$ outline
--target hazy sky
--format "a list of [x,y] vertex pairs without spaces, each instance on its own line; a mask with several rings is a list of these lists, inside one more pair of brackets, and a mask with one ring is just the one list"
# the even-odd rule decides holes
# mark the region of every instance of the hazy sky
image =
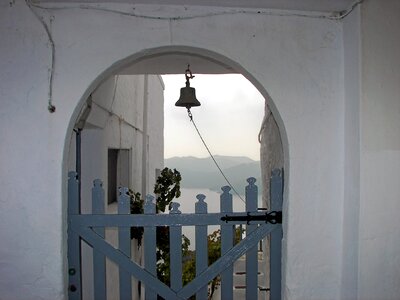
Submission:
[[[191,87],[196,88],[196,97],[201,102],[201,107],[195,107],[191,109],[195,122],[212,153],[217,155],[247,156],[255,160],[259,160],[260,145],[258,141],[258,135],[264,113],[264,99],[255,87],[241,75],[196,75],[191,81]],[[165,158],[176,156],[185,156],[208,157],[207,152],[189,119],[185,108],[174,106],[179,97],[180,90],[185,84],[185,75],[181,75],[162,75],[165,85],[165,124],[164,134],[165,140]]]

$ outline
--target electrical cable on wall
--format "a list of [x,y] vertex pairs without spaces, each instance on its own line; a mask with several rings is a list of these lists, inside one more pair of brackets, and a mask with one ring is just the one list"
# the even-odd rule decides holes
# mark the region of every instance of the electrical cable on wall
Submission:
[[102,7],[97,4],[93,5],[87,4],[77,4],[65,6],[55,5],[57,6],[45,6],[32,3],[31,0],[25,0],[30,5],[42,9],[56,10],[77,9],[88,10],[101,11],[139,18],[154,20],[167,20],[169,21],[186,20],[226,15],[247,14],[268,15],[272,16],[293,17],[299,17],[323,19],[336,20],[341,20],[351,13],[355,8],[365,0],[357,0],[348,9],[338,12],[334,12],[330,14],[324,13],[315,13],[299,12],[283,11],[271,9],[243,9],[231,8],[226,10],[215,12],[183,16],[183,15],[168,17],[148,15],[140,14]]
[[[48,102],[48,111],[53,114],[56,110],[56,108],[53,104],[53,84],[54,78],[55,56],[55,52],[56,52],[54,40],[53,40],[49,27],[43,19],[32,7],[32,6],[36,6],[29,0],[25,0],[26,4],[29,8],[33,14],[41,24],[43,27],[47,35],[49,42],[51,50],[51,62],[49,70],[49,81]],[[52,21],[52,18],[50,18],[50,25]]]
[[196,124],[193,119],[193,116],[190,110],[190,108],[187,108],[187,110],[189,118],[198,134],[202,142],[213,161],[216,166],[227,183],[230,187],[243,203],[245,203],[245,201],[240,195],[230,182],[224,173],[211,152],[205,141],[196,125]]
[[[51,62],[49,70],[48,110],[51,114],[55,112],[56,108],[53,104],[53,85],[55,68],[56,48],[49,27],[43,19],[33,8],[51,11],[76,9],[108,12],[125,16],[154,20],[165,20],[170,21],[189,20],[199,18],[203,18],[226,15],[246,14],[267,15],[272,16],[293,17],[316,18],[334,20],[342,20],[352,12],[352,11],[365,0],[357,0],[346,10],[329,14],[304,13],[272,10],[237,9],[233,8],[221,11],[194,15],[184,15],[170,17],[156,16],[132,13],[103,7],[98,4],[93,5],[87,4],[72,4],[65,6],[56,4],[55,6],[47,5],[42,5],[37,3],[33,3],[32,0],[24,0],[27,6],[42,25],[48,38],[51,50]],[[54,18],[50,17],[50,25],[53,19]]]

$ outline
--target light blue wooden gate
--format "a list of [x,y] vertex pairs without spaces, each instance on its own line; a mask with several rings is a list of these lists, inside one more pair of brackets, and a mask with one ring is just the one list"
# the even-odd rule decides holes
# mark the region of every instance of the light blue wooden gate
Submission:
[[[195,294],[197,300],[207,299],[207,286],[216,276],[221,275],[221,299],[233,299],[233,263],[245,254],[246,260],[246,299],[250,300],[257,299],[258,291],[258,243],[270,234],[270,299],[281,299],[281,276],[282,204],[283,182],[281,170],[273,170],[271,178],[271,210],[260,212],[257,207],[258,191],[254,178],[249,178],[245,191],[246,201],[246,212],[232,212],[232,196],[228,186],[222,188],[220,213],[207,213],[206,195],[198,195],[194,214],[181,213],[178,203],[173,203],[170,214],[155,214],[154,196],[146,196],[144,214],[130,214],[130,199],[127,188],[120,188],[120,195],[118,201],[118,214],[104,214],[105,200],[101,180],[95,180],[92,192],[92,214],[80,214],[79,183],[75,172],[69,172],[68,195],[68,252],[69,300],[82,299],[81,243],[85,243],[93,248],[93,270],[94,300],[106,299],[106,258],[116,263],[119,269],[119,296],[120,300],[131,299],[131,280],[133,276],[144,285],[145,299],[157,299],[157,295],[167,299],[187,299]],[[169,287],[157,279],[156,270],[156,226],[170,226],[170,264],[171,282]],[[196,256],[196,278],[184,286],[182,284],[182,226],[195,226]],[[221,257],[209,267],[207,253],[207,228],[211,225],[219,225],[221,229]],[[144,227],[144,265],[140,266],[130,258],[131,248],[130,227]],[[118,248],[114,247],[104,239],[106,227],[118,227]],[[234,227],[240,224],[246,224],[246,237],[235,246],[234,242]]]

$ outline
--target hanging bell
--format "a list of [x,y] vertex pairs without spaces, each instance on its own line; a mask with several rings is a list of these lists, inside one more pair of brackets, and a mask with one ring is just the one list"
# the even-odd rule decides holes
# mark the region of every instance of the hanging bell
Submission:
[[175,106],[189,108],[199,106],[201,105],[199,101],[196,99],[195,90],[195,89],[189,86],[187,82],[186,87],[181,88],[180,92],[180,96],[179,100],[175,103]]
[[185,107],[189,109],[192,107],[201,106],[200,102],[196,99],[195,90],[194,88],[190,87],[190,84],[189,79],[191,79],[194,77],[188,67],[185,73],[186,79],[186,87],[181,88],[180,92],[180,96],[179,100],[175,103],[175,106],[181,107]]

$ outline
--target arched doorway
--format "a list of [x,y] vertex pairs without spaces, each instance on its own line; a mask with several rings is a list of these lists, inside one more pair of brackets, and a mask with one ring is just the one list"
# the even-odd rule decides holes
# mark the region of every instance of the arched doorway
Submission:
[[[233,72],[237,72],[241,73],[245,76],[257,87],[267,100],[271,110],[274,111],[274,106],[265,89],[255,82],[255,79],[242,68],[235,63],[224,57],[213,52],[210,52],[202,49],[181,47],[167,47],[163,48],[152,49],[145,52],[134,55],[113,66],[106,72],[100,75],[96,82],[104,82],[108,76],[122,72],[130,72],[126,70],[142,70],[142,68],[148,68],[149,64],[153,64],[157,67],[166,68],[162,65],[162,61],[173,61],[170,57],[186,57],[184,58],[190,57],[201,62],[207,61],[216,71],[214,72],[222,72],[223,70]],[[87,106],[87,98],[82,98],[80,102],[81,113],[78,112],[78,107],[75,111],[75,115],[80,115],[84,114],[84,109],[82,110],[83,107]],[[95,85],[93,88],[89,88],[86,94],[92,94],[96,87]],[[70,125],[74,126],[77,122],[72,119]],[[170,71],[174,73],[179,71]],[[179,64],[179,68],[181,68],[181,64]],[[270,164],[265,164],[267,165],[271,167]],[[279,135],[283,136],[281,132]],[[141,71],[135,71],[138,72],[145,72]]]

